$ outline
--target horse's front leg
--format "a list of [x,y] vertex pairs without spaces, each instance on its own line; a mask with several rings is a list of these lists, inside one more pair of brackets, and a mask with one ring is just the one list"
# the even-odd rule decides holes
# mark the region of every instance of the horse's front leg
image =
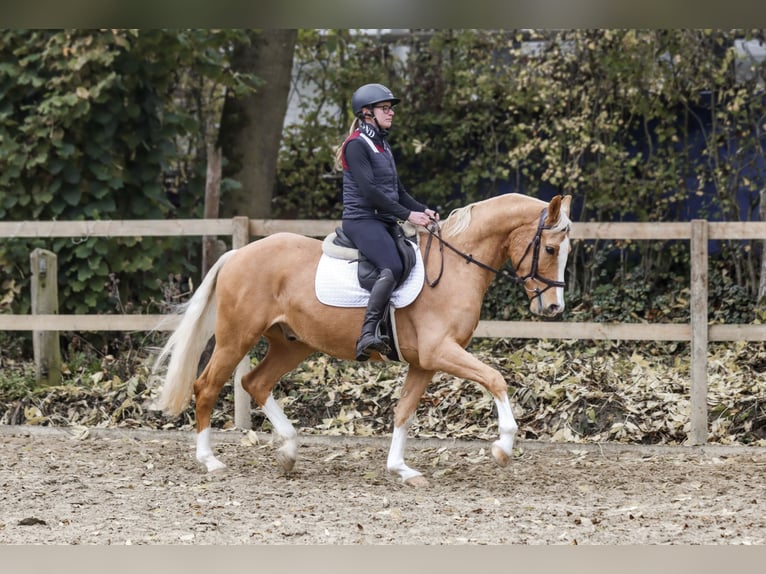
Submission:
[[491,451],[496,462],[501,466],[505,466],[509,463],[512,453],[515,437],[518,430],[518,426],[513,415],[507,392],[503,392],[500,397],[494,397],[498,412],[498,425],[500,438],[494,442]]
[[404,483],[413,486],[426,486],[428,482],[419,471],[413,469],[405,464],[404,459],[408,431],[418,404],[426,388],[433,376],[433,371],[426,371],[411,365],[408,372],[399,400],[395,408],[394,426],[392,440],[387,461],[387,467],[388,471],[399,476]]
[[483,363],[456,343],[446,344],[439,350],[437,362],[433,365],[436,370],[440,370],[458,377],[474,381],[486,388],[493,396],[498,412],[498,419],[499,439],[494,442],[491,451],[496,462],[501,466],[506,466],[511,459],[514,442],[518,427],[513,415],[507,391],[507,384],[500,372],[493,368]]

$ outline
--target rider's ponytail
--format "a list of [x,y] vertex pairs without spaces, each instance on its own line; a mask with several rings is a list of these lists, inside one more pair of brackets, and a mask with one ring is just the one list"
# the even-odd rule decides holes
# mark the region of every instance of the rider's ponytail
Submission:
[[[336,171],[342,172],[343,168],[342,157],[343,150],[343,146],[346,140],[345,140],[336,148],[335,155],[335,164],[334,166]],[[349,130],[348,135],[351,135],[357,128],[359,124],[359,119],[355,118],[352,123]]]

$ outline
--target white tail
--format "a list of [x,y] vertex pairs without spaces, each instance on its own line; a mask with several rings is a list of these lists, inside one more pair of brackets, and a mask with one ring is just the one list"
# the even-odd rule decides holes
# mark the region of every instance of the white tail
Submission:
[[210,337],[214,334],[216,313],[215,290],[217,275],[224,264],[236,251],[230,250],[222,255],[208,272],[197,290],[192,297],[180,310],[183,315],[180,323],[161,351],[153,367],[155,373],[170,355],[170,359],[165,377],[165,382],[156,406],[172,416],[176,416],[184,410],[190,401],[193,384],[197,377],[197,370],[200,357]]

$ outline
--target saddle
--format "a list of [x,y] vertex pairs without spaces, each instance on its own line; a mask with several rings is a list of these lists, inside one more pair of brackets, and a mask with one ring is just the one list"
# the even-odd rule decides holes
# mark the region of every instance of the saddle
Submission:
[[[360,286],[370,291],[379,274],[377,268],[362,254],[358,250],[349,237],[343,232],[342,227],[338,226],[335,231],[326,236],[323,242],[323,252],[329,256],[358,262],[358,278]],[[408,223],[391,225],[388,230],[393,238],[403,264],[403,271],[402,276],[396,286],[400,287],[409,276],[417,261],[415,251],[418,239],[416,227]]]

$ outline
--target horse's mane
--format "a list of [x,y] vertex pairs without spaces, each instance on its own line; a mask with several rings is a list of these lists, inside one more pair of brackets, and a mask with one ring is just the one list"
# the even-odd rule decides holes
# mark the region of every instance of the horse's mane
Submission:
[[453,236],[457,235],[469,227],[471,220],[471,213],[475,204],[471,204],[454,209],[449,215],[442,225],[442,233],[447,236]]
[[565,213],[561,212],[557,223],[551,227],[551,231],[557,232],[566,231],[571,225],[571,220]]
[[[442,224],[442,233],[446,236],[455,236],[466,230],[470,226],[472,219],[472,211],[474,207],[494,200],[501,196],[491,198],[470,204],[453,210]],[[557,232],[566,230],[571,224],[571,220],[561,211],[559,219],[554,226],[550,230]],[[541,205],[545,206],[545,202],[540,199]]]

